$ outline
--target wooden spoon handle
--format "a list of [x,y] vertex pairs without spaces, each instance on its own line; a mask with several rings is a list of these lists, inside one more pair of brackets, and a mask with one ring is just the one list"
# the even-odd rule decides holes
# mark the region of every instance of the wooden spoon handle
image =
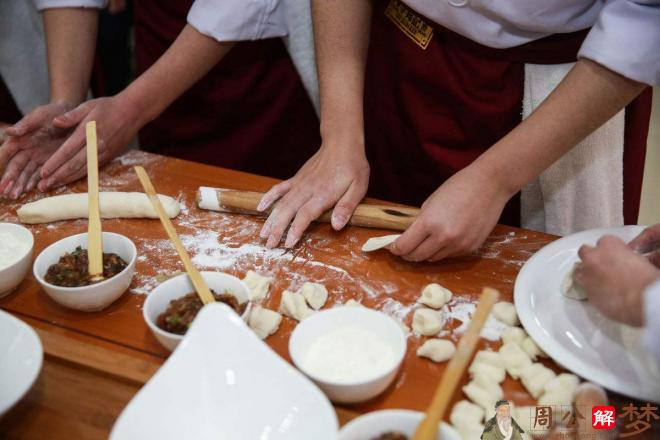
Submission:
[[96,121],[91,121],[86,124],[86,137],[87,143],[86,147],[87,161],[88,191],[88,270],[91,277],[96,278],[103,276],[103,257],[102,234],[99,206],[98,158],[96,125]]
[[434,395],[433,399],[427,411],[426,416],[417,428],[413,440],[437,440],[438,426],[446,411],[449,403],[475,351],[479,338],[480,332],[488,317],[493,306],[499,298],[499,292],[491,288],[484,288],[475,311],[468,328],[459,341],[456,353],[449,362]]
[[[235,190],[219,188],[213,188],[201,187],[197,195],[197,203],[199,208],[227,212],[264,216],[272,210],[260,211],[256,209],[264,193],[259,192]],[[348,224],[356,226],[396,230],[403,231],[419,216],[420,209],[414,208],[383,205],[359,204]],[[331,211],[327,211],[316,221],[329,223],[331,218]]]
[[216,301],[206,283],[198,271],[193,264],[162,205],[152,184],[144,168],[138,165],[134,168],[142,185],[144,190],[158,215],[163,226],[170,240],[174,246],[195,289],[203,304],[207,304]]

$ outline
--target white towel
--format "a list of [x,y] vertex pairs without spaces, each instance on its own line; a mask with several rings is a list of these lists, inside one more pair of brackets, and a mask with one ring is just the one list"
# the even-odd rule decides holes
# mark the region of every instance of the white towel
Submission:
[[[623,110],[544,171],[539,177],[524,187],[521,194],[521,224],[524,228],[561,235],[598,227],[618,226],[623,224],[623,155],[624,133],[624,112]],[[525,79],[523,105],[523,119],[529,116],[532,112],[560,82],[574,65],[574,63],[555,65],[525,65]],[[528,147],[535,148],[532,142]]]

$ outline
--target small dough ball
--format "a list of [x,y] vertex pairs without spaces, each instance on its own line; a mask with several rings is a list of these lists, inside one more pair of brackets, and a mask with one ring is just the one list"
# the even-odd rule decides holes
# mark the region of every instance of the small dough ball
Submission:
[[545,392],[555,391],[559,389],[563,389],[574,390],[579,386],[580,380],[576,375],[568,373],[561,373],[552,380],[547,383],[544,388]]
[[510,302],[506,302],[502,301],[497,303],[493,306],[492,313],[495,318],[500,321],[510,326],[516,326],[520,324],[515,308],[514,304]]
[[463,387],[463,391],[470,400],[481,407],[485,411],[489,411],[493,409],[498,400],[502,399],[503,393],[501,387],[497,384],[492,383],[488,384],[478,382],[473,380]]
[[486,350],[480,350],[475,356],[473,363],[484,363],[505,369],[505,365],[499,353],[497,352]]
[[362,304],[359,302],[353,299],[350,299],[344,303],[344,306],[349,307],[362,307]]
[[256,304],[251,310],[248,320],[248,325],[261,339],[265,339],[277,331],[281,322],[282,316],[276,312],[262,307]]
[[426,308],[416,309],[413,315],[412,327],[414,332],[419,335],[430,336],[436,335],[442,328],[444,324],[443,315],[439,312]]
[[587,300],[588,298],[587,294],[583,287],[574,280],[574,273],[580,262],[576,262],[567,273],[562,283],[561,288],[562,293],[567,297],[577,300]]
[[328,293],[324,285],[317,283],[305,282],[299,290],[299,293],[304,297],[307,302],[314,310],[318,310],[324,305],[328,297]]
[[511,343],[501,345],[499,352],[506,369],[510,376],[515,379],[519,379],[520,371],[521,369],[532,364],[531,360],[526,353],[519,345]]
[[[564,408],[568,407],[573,404],[577,390],[579,386],[579,378],[573,374],[567,373],[562,373],[546,383],[544,387],[544,392],[538,400],[538,405],[553,406]],[[564,415],[565,410],[562,410],[562,415]]]
[[523,340],[528,336],[524,329],[517,327],[510,327],[504,331],[501,338],[503,343],[514,343],[518,345],[522,345]]
[[554,372],[540,363],[534,363],[522,368],[520,371],[520,377],[523,385],[535,399],[538,399],[540,395],[544,392],[544,388],[547,383],[556,377]]
[[390,235],[378,237],[373,237],[367,240],[361,248],[363,252],[369,252],[377,250],[388,246],[398,239],[402,234],[396,234],[394,235]]
[[301,321],[314,313],[314,310],[310,309],[302,295],[297,292],[293,292],[285,290],[282,295],[279,312],[298,321]]
[[249,270],[243,280],[243,282],[247,285],[249,292],[249,299],[252,301],[257,301],[262,299],[266,297],[268,293],[270,285],[273,279],[272,277],[263,276],[251,270]]
[[437,363],[444,362],[452,358],[457,350],[454,343],[448,340],[440,339],[430,339],[425,341],[423,345],[417,349],[417,355],[421,357],[425,357]]
[[451,411],[449,420],[454,427],[469,425],[476,425],[480,424],[484,417],[484,410],[479,406],[466,400],[461,400],[455,404]]
[[527,354],[532,360],[536,360],[538,357],[542,357],[546,358],[547,356],[528,335],[521,343],[521,347]]
[[477,376],[484,376],[489,380],[497,383],[501,383],[505,378],[506,372],[504,368],[481,362],[473,362],[469,367],[468,371],[473,378]]
[[428,285],[423,289],[420,297],[417,301],[427,306],[435,309],[439,309],[451,300],[452,296],[452,292],[448,289],[436,283],[433,283]]

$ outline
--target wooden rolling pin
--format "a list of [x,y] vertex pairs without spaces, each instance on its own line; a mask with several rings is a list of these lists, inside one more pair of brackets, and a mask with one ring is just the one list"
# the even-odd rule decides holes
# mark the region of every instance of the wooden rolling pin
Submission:
[[[264,193],[259,192],[245,191],[218,188],[200,187],[197,194],[197,206],[202,209],[261,216],[267,215],[272,209],[262,212],[256,209]],[[414,221],[419,214],[420,210],[416,208],[409,208],[383,205],[359,204],[348,223],[355,226],[387,229],[403,231]],[[327,211],[317,221],[330,223],[331,211]]]

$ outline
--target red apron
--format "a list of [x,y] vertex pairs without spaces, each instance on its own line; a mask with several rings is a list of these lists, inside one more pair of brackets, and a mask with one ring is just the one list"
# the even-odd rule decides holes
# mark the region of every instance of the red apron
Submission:
[[[156,119],[139,132],[141,148],[166,155],[281,178],[290,178],[318,148],[320,143],[318,118],[281,39],[270,39],[251,42],[240,42],[203,78]],[[186,24],[186,16],[193,0],[168,2],[156,0],[135,1],[136,43],[136,57],[138,74],[144,72],[165,52]]]
[[[557,34],[511,49],[492,49],[474,42],[434,23],[404,6],[406,16],[416,22],[419,17],[433,28],[433,36],[425,50],[405,34],[384,12],[390,0],[375,3],[367,67],[365,90],[365,135],[371,170],[370,195],[381,198],[419,206],[440,185],[452,175],[469,164],[521,122],[525,63],[548,64],[575,62],[578,50],[588,30],[567,34]],[[651,89],[649,88],[626,109],[624,168],[624,216],[626,223],[636,223],[638,214],[651,105]],[[500,222],[516,226],[520,223],[519,195],[505,207]]]

